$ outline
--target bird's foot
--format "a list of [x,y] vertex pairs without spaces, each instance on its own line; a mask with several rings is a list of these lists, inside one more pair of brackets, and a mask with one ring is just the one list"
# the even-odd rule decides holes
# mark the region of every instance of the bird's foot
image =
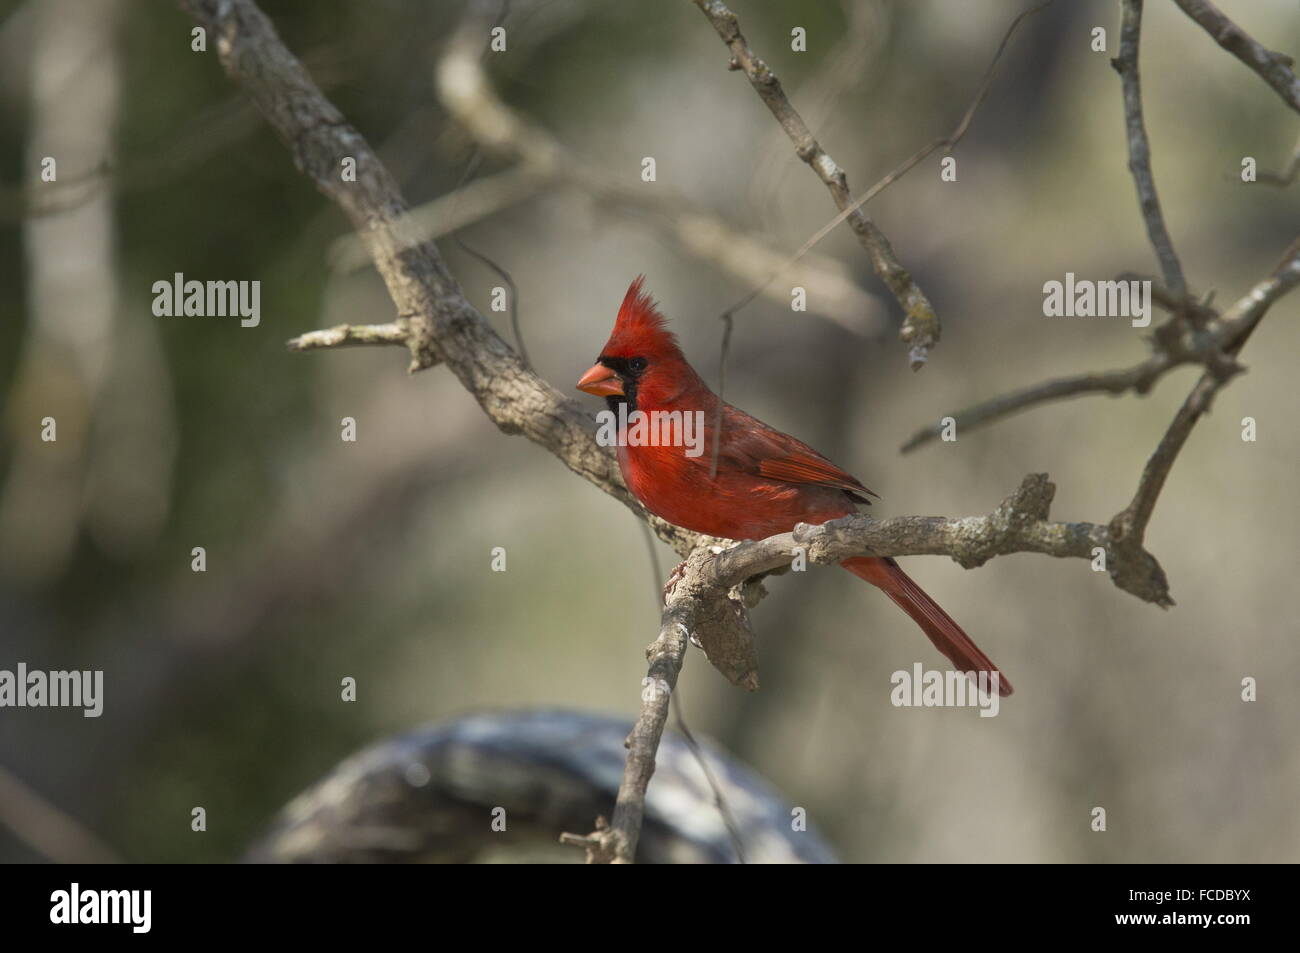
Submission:
[[664,602],[666,603],[674,590],[678,582],[684,577],[685,573],[686,562],[682,561],[671,572],[669,577],[663,588],[663,594]]

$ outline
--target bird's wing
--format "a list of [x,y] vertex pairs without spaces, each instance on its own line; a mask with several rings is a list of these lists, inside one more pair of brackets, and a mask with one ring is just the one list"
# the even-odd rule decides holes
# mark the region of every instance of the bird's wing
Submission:
[[[769,479],[796,484],[813,484],[843,490],[863,502],[870,503],[866,496],[878,496],[853,476],[837,466],[798,439],[775,429],[730,405],[724,405],[723,430],[718,457],[718,469],[747,473]],[[711,446],[711,442],[705,444],[704,460],[708,462]]]

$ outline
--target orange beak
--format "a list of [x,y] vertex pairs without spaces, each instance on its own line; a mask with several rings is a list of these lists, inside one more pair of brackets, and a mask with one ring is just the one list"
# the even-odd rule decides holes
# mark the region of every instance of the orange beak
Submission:
[[586,393],[598,396],[619,395],[624,395],[622,383],[613,370],[601,364],[597,363],[586,372],[577,383],[577,389]]

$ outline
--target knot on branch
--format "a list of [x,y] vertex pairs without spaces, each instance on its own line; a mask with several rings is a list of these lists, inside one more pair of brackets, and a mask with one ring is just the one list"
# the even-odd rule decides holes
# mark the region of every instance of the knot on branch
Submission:
[[1044,472],[1026,475],[1019,487],[1011,494],[987,517],[972,517],[954,521],[955,526],[952,536],[952,558],[965,569],[976,568],[998,555],[1017,549],[1018,543],[1029,535],[1029,530],[1037,524],[1048,520],[1056,488]]
[[1050,507],[1053,500],[1056,488],[1046,473],[1031,473],[1024,478],[1020,487],[1005,499],[994,512],[995,519],[999,514],[1005,514],[1008,521],[1022,525],[1029,521],[1047,520],[1050,515]]
[[1124,541],[1113,541],[1109,549],[1108,573],[1116,586],[1143,600],[1157,605],[1162,608],[1170,608],[1175,604],[1170,594],[1166,574],[1154,556],[1144,549],[1141,543],[1130,538]]
[[[941,324],[931,305],[922,294],[918,298],[909,309],[899,333],[899,339],[905,344],[911,345],[909,352],[909,363],[913,371],[919,370],[928,358],[928,351],[938,343],[941,333]],[[910,281],[910,277],[904,272],[904,280]]]
[[586,863],[591,864],[610,864],[621,863],[620,855],[632,853],[628,849],[626,832],[612,829],[604,816],[597,816],[595,823],[596,830],[590,834],[580,835],[569,833],[562,833],[559,839],[562,844],[583,847],[586,851]]
[[1106,528],[1107,544],[1107,571],[1116,586],[1146,601],[1167,609],[1175,604],[1170,594],[1166,574],[1156,559],[1143,546],[1145,528],[1131,507],[1114,516]]

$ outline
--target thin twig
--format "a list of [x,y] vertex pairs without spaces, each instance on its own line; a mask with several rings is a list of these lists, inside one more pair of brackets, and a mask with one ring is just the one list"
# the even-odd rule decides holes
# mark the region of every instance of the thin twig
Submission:
[[[1145,466],[1132,502],[1110,522],[1110,534],[1118,543],[1141,546],[1157,500],[1175,461],[1197,421],[1208,411],[1216,394],[1232,375],[1208,368],[1194,386]],[[1300,283],[1300,238],[1297,238],[1278,267],[1234,308],[1234,314],[1224,317],[1235,325],[1238,334],[1223,349],[1230,356],[1236,356],[1273,302]]]
[[0,765],[0,822],[17,838],[37,853],[56,863],[75,864],[108,864],[121,863],[123,858],[80,822],[52,804],[6,768]]
[[[704,260],[747,285],[762,282],[783,268],[784,255],[714,214],[700,209],[664,185],[628,184],[625,176],[616,176],[567,147],[550,132],[505,103],[491,84],[479,54],[487,23],[484,4],[473,4],[437,63],[435,78],[439,100],[478,145],[501,160],[518,163],[519,176],[501,179],[491,191],[470,196],[484,215],[529,197],[547,186],[564,187],[594,201],[595,207],[644,214],[641,220],[666,236],[693,261]],[[856,334],[874,333],[884,327],[875,298],[858,287],[849,268],[835,259],[816,255],[801,265],[791,279],[809,290],[810,310],[830,319]],[[433,217],[447,207],[448,196],[410,212],[407,223],[411,237],[430,238],[447,229]],[[341,239],[331,255],[352,267],[361,261],[357,239],[352,236]],[[788,303],[788,299],[772,290],[770,296]]]
[[952,133],[932,141],[915,152],[874,184],[834,218],[810,237],[791,260],[796,261],[852,213],[863,206],[905,175],[920,162],[941,147],[950,153],[966,134],[977,110],[987,97],[1000,60],[1013,34],[1024,20],[1049,6],[1054,0],[1045,0],[1038,5],[1022,12],[1013,20],[1003,37],[978,88],[975,96]]
[[[532,371],[532,364],[527,352],[520,328],[518,313],[518,290],[513,278],[506,269],[489,256],[469,245],[458,232],[453,232],[453,239],[461,250],[485,265],[500,277],[508,285],[510,298],[509,303],[510,322],[514,341],[524,367]],[[475,146],[458,183],[453,191],[453,199],[460,196],[462,188],[478,169],[481,156],[479,148]],[[492,24],[493,30],[503,24],[509,12],[509,0],[502,0],[495,19]],[[481,43],[479,63],[490,53],[490,43]]]
[[[841,210],[846,210],[853,200],[844,172],[818,142],[786,96],[776,75],[752,50],[740,31],[737,18],[720,0],[695,0],[696,4],[713,26],[732,54],[731,67],[744,71],[752,86],[794,144],[796,153],[820,178]],[[886,235],[860,207],[850,211],[845,218],[866,251],[878,276],[890,289],[904,310],[905,317],[899,338],[909,346],[909,359],[914,370],[924,365],[930,348],[937,344],[941,329],[939,320],[927,298],[910,274],[900,263]]]
[[1298,140],[1287,163],[1279,172],[1260,172],[1257,177],[1259,182],[1284,188],[1290,186],[1300,174],[1300,140]]
[[317,330],[300,335],[288,341],[287,345],[290,350],[301,351],[349,346],[406,345],[409,335],[408,329],[400,323],[395,322],[379,325],[338,325],[328,329]]
[[646,523],[642,521],[637,521],[645,542],[649,559],[652,576],[652,592],[655,610],[658,611],[662,605],[662,582],[663,576],[657,550],[654,544],[654,537]]
[[517,299],[518,295],[516,284],[508,271],[487,255],[470,246],[457,235],[455,241],[461,249],[491,269],[508,285],[510,297],[509,308],[509,318],[515,345],[525,368],[532,369],[532,364],[528,354],[520,328]]
[[725,408],[724,398],[726,379],[726,365],[734,323],[732,315],[729,310],[720,317],[724,327],[719,356],[717,400],[718,407],[715,415],[711,453],[710,478],[716,478],[724,418],[723,412]]
[[[1046,1],[1019,14],[1012,22],[1001,40],[975,96],[952,133],[934,140],[916,152],[893,169],[808,238],[797,251],[769,274],[765,281],[751,289],[748,293],[724,312],[722,316],[725,326],[719,366],[719,380],[724,377],[733,315],[748,305],[769,287],[781,274],[801,260],[829,233],[936,150],[943,147],[950,153],[965,135],[977,110],[989,93],[1000,60],[1012,36],[1023,20],[1047,7],[1053,0]],[[719,410],[718,421],[714,442],[712,473],[716,475],[718,434],[721,428],[721,410]]]
[[1157,195],[1150,162],[1150,145],[1144,126],[1138,62],[1139,56],[1143,0],[1123,0],[1119,56],[1111,62],[1122,79],[1123,96],[1130,170],[1135,180],[1140,209],[1168,289],[1178,299],[1186,298],[1187,289],[1181,266],[1168,232]]
[[1222,47],[1259,75],[1293,110],[1300,114],[1300,80],[1293,71],[1294,60],[1287,55],[1268,50],[1224,15],[1215,5],[1207,0],[1174,0],[1185,13],[1203,28]]
[[[512,334],[523,365],[531,371],[532,367],[520,329],[517,304],[518,292],[512,277],[505,269],[489,256],[469,245],[457,232],[452,232],[453,239],[462,250],[496,273],[509,287],[510,299],[509,303]],[[453,200],[462,194],[462,189],[477,169],[480,159],[479,149],[475,146],[463,173],[452,194]],[[505,15],[504,3],[501,18]]]
[[[1217,377],[1225,378],[1238,370],[1232,357],[1271,305],[1291,288],[1283,268],[1257,284],[1220,316],[1206,306],[1193,302],[1185,303],[1185,309],[1199,313],[1203,330],[1193,336],[1190,344],[1183,344],[1180,338],[1158,332],[1152,337],[1157,349],[1146,360],[1126,368],[1087,373],[1044,381],[988,400],[944,417],[916,431],[900,448],[900,452],[909,452],[939,437],[944,430],[946,417],[951,417],[958,432],[964,433],[1041,404],[1088,394],[1120,394],[1131,391],[1139,395],[1146,395],[1169,370],[1189,364],[1202,363]],[[1167,292],[1153,287],[1152,300],[1173,307],[1174,302]]]
[[722,818],[729,835],[739,863],[747,864],[746,852],[740,830],[726,797],[709,764],[703,749],[687,725],[679,695],[674,692],[670,698],[678,730],[686,742],[702,772],[712,792],[715,804]]

